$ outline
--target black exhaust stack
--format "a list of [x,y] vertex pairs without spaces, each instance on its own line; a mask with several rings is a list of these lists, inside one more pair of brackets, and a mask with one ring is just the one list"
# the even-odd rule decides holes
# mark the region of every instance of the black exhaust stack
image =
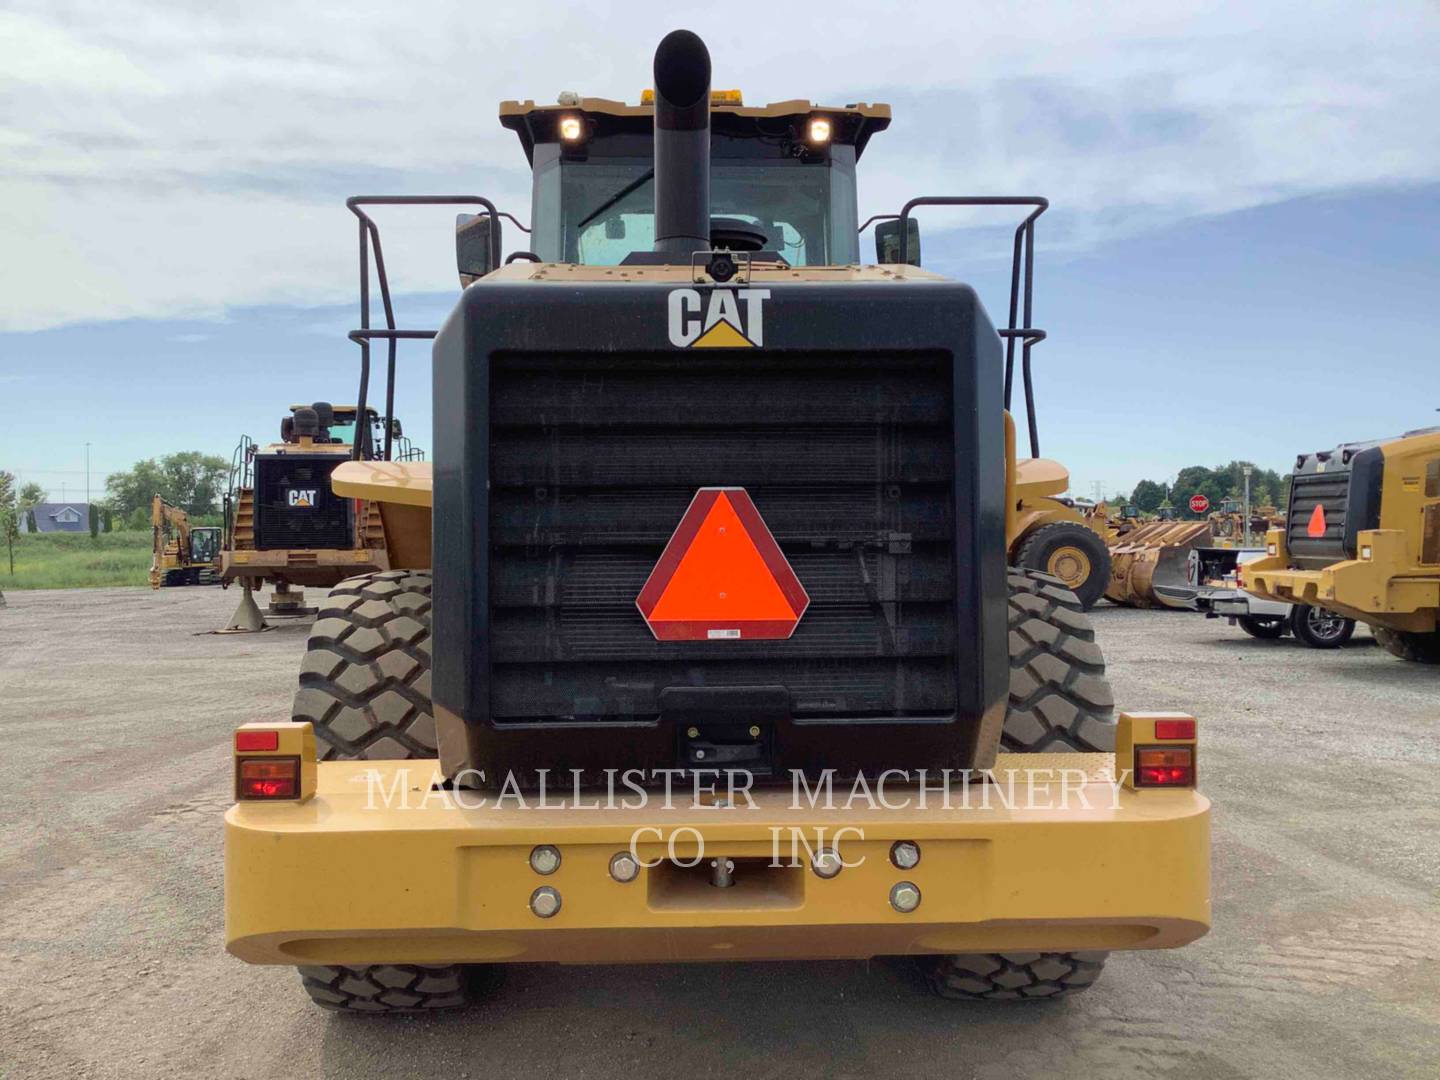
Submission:
[[653,66],[655,107],[654,130],[655,252],[683,256],[710,248],[710,102],[711,60],[703,40],[688,30],[670,32],[657,47]]

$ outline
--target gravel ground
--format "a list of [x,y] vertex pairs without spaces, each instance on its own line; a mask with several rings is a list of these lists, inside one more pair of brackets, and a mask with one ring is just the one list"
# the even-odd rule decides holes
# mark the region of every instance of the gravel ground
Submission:
[[1440,672],[1396,661],[1361,637],[1341,652],[1314,652],[1288,641],[1260,643],[1198,615],[1101,609],[1094,614],[1122,707],[1188,709],[1203,719],[1203,786],[1215,803],[1215,922],[1212,934],[1182,951],[1115,955],[1096,989],[1060,1004],[956,1005],[926,996],[908,965],[896,962],[589,968],[517,966],[496,998],[459,1014],[421,1018],[338,1018],[310,1007],[290,969],[247,967],[222,952],[220,817],[227,800],[229,732],[241,721],[285,716],[307,629],[302,623],[247,638],[199,634],[224,622],[237,594],[205,589],[10,592],[0,633],[0,1077],[548,1076],[942,1077],[1435,1077],[1440,1053]]

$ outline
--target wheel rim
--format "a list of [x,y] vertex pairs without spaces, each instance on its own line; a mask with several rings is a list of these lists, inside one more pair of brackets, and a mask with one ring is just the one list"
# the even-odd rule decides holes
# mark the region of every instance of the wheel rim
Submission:
[[1306,616],[1309,628],[1316,637],[1328,640],[1339,637],[1343,633],[1345,622],[1344,617],[1313,606]]
[[1055,549],[1047,560],[1045,572],[1057,578],[1072,588],[1086,581],[1090,575],[1092,566],[1088,555],[1077,546],[1065,545]]

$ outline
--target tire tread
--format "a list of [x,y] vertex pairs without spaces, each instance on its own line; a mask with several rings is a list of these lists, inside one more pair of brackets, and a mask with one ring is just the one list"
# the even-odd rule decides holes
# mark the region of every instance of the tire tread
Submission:
[[1056,579],[1036,571],[1012,568],[1009,572],[1009,628],[1010,692],[1000,749],[1010,752],[1113,752],[1115,741],[1114,697],[1105,673],[1105,663],[1090,620],[1075,595]]
[[425,758],[437,756],[430,690],[431,576],[428,571],[394,570],[357,576],[338,583],[324,602],[311,630],[292,708],[292,719],[314,724],[322,760]]

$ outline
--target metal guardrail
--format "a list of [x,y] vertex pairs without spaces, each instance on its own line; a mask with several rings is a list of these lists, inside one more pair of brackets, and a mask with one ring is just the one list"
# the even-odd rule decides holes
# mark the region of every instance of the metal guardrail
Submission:
[[[488,198],[470,195],[377,195],[350,197],[345,205],[358,218],[360,286],[360,328],[352,331],[347,336],[361,348],[361,377],[357,400],[357,415],[363,419],[367,405],[370,374],[370,347],[373,340],[385,340],[388,346],[384,425],[385,436],[383,460],[392,460],[393,449],[394,393],[398,342],[402,340],[426,340],[435,338],[438,330],[402,330],[397,327],[378,225],[363,207],[372,206],[478,206],[493,219],[490,240],[492,266],[500,266],[502,247],[500,218],[507,218],[523,231],[530,231],[512,215],[499,211]],[[372,328],[371,281],[371,248],[385,321],[384,328]],[[360,458],[361,446],[357,438],[353,455],[356,460]]]
[[1032,326],[1033,298],[1034,223],[1049,206],[1048,200],[1038,196],[923,196],[909,200],[898,214],[874,215],[861,225],[860,232],[877,220],[899,220],[900,264],[909,262],[909,236],[908,223],[915,208],[923,206],[969,206],[973,207],[1026,206],[1035,208],[1016,227],[1013,245],[1010,294],[1007,326],[996,333],[1006,342],[1006,360],[1004,386],[1004,407],[1010,410],[1013,394],[1016,342],[1020,342],[1020,365],[1025,398],[1027,426],[1032,457],[1039,457],[1038,431],[1031,361],[1031,347],[1048,336],[1045,331]]

